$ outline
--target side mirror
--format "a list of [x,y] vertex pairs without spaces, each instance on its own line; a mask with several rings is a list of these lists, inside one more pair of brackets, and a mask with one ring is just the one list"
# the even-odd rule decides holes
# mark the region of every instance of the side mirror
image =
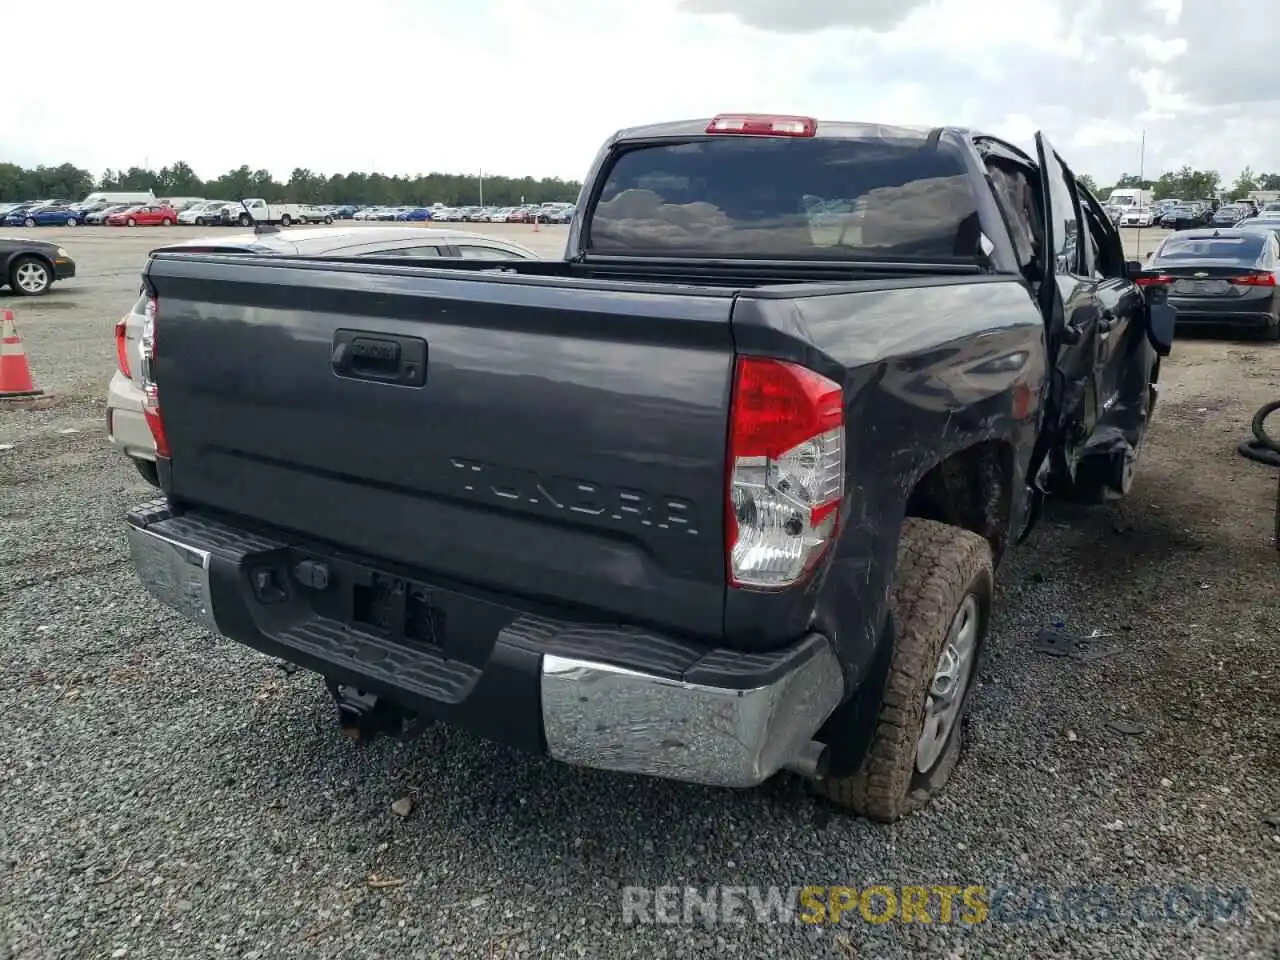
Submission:
[[1143,273],[1144,269],[1142,262],[1137,260],[1130,260],[1125,262],[1125,277],[1131,281],[1136,279],[1139,275]]

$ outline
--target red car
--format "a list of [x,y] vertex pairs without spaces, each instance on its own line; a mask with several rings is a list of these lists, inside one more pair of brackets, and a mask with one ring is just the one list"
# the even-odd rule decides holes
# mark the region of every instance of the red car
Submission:
[[177,223],[177,211],[168,206],[151,204],[132,207],[110,215],[106,220],[106,224],[112,226],[171,226]]

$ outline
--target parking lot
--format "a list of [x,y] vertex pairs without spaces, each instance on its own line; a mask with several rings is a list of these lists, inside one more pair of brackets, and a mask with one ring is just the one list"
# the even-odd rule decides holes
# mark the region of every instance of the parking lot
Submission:
[[[14,309],[36,381],[53,399],[45,410],[0,407],[0,649],[8,721],[0,730],[0,848],[0,957],[473,958],[836,957],[1275,957],[1280,946],[1280,624],[1275,610],[1280,559],[1272,539],[1276,473],[1234,454],[1255,409],[1280,395],[1280,343],[1182,339],[1162,369],[1159,407],[1133,492],[1122,507],[1054,507],[1001,573],[996,620],[969,727],[968,751],[945,794],[922,813],[889,829],[831,812],[788,775],[743,793],[568,768],[438,726],[416,741],[355,747],[341,736],[321,681],[207,633],[150,599],[133,577],[120,518],[155,492],[105,440],[103,401],[114,363],[113,325],[134,300],[147,250],[208,229],[41,229],[73,253],[79,274],[41,299],[0,294],[0,309]],[[623,925],[620,890],[629,885],[877,885],[1009,886],[1021,898],[1038,888],[1160,888],[1162,906],[1146,924],[991,917],[985,924],[716,925]],[[1163,896],[1168,891],[1248,890],[1243,919],[1209,922],[1191,901]],[[1037,632],[1059,620],[1079,635],[1097,631],[1092,657],[1053,657],[1036,649]],[[564,247],[565,227],[493,224],[476,227],[553,256]],[[1142,231],[1142,256],[1162,232]],[[413,809],[403,818],[391,806],[407,796]]]

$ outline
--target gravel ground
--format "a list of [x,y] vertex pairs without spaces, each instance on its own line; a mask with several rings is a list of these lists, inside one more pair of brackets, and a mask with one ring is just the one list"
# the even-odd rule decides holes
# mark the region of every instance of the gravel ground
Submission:
[[[1280,346],[1185,340],[1166,367],[1157,421],[1133,494],[1122,509],[1054,509],[1002,572],[1000,600],[965,757],[948,792],[925,812],[889,829],[833,814],[787,776],[751,792],[727,792],[568,768],[491,745],[453,728],[436,728],[412,745],[382,742],[357,749],[340,737],[320,681],[192,627],[146,597],[129,568],[120,515],[151,492],[104,440],[102,399],[113,361],[111,325],[133,299],[141,257],[155,237],[82,230],[64,239],[81,263],[81,276],[35,304],[0,294],[0,307],[15,308],[39,384],[57,397],[50,410],[1,409],[0,495],[0,652],[9,722],[0,729],[0,870],[0,957],[132,958],[617,957],[922,957],[1273,958],[1280,954],[1280,791],[1276,579],[1280,562],[1270,538],[1276,474],[1232,454],[1254,408],[1280,394]],[[1228,923],[1155,918],[1146,924],[991,920],[985,924],[623,925],[621,886],[822,884],[1044,887],[1057,897],[1069,886],[1248,889],[1245,911]],[[1092,660],[1047,656],[1034,646],[1039,629],[1059,619],[1078,632],[1101,631]],[[555,251],[564,234],[544,229],[536,240]],[[531,227],[490,230],[529,242]],[[403,819],[390,808],[406,796],[414,807]]]

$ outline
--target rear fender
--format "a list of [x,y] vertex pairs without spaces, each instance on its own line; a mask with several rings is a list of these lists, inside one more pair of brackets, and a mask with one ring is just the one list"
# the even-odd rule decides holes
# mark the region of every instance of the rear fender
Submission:
[[[839,538],[816,581],[785,599],[728,591],[725,632],[748,648],[796,634],[814,624],[837,644],[850,690],[862,683],[874,660],[886,617],[902,519],[923,500],[938,519],[978,529],[1002,552],[1014,530],[1021,530],[1030,506],[1025,482],[1041,420],[1047,380],[1044,321],[1024,282],[1008,276],[962,278],[913,277],[833,286],[751,291],[740,295],[732,316],[738,352],[770,355],[798,362],[843,383],[846,400],[846,491]],[[964,510],[947,512],[916,492],[926,477],[956,455],[975,468],[975,476],[993,470],[1003,477],[993,503],[982,502],[981,494],[968,494]],[[934,473],[927,489],[945,491],[957,476]]]

